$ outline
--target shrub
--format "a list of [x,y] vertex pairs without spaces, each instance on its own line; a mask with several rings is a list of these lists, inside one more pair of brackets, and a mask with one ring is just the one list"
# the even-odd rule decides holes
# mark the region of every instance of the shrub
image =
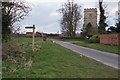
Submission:
[[47,36],[45,35],[42,36],[43,41],[47,41]]
[[88,42],[93,43],[99,43],[100,41],[98,35],[94,35],[91,37],[90,38]]

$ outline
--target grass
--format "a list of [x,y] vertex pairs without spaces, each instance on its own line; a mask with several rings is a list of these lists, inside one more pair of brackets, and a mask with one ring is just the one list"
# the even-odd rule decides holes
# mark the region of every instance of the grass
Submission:
[[[43,41],[39,38],[37,38],[35,39],[36,43],[35,47],[38,49],[34,52],[32,52],[31,47],[31,46],[30,42],[32,41],[31,38],[25,38],[19,39],[15,38],[15,40],[13,37],[13,41],[9,42],[15,44],[19,42],[22,48],[26,48],[28,50],[24,53],[20,52],[10,53],[12,54],[8,53],[14,58],[9,58],[3,59],[3,63],[2,67],[3,73],[3,78],[117,78],[118,76],[118,71],[112,68],[95,61],[84,56],[80,56],[74,52],[61,46],[57,44],[53,45],[51,41],[45,42],[41,42]],[[28,43],[27,45],[22,43]],[[25,61],[24,58],[27,59]],[[14,60],[15,58],[16,62]],[[23,58],[20,57],[25,57]],[[21,55],[23,56],[20,56]]]
[[92,48],[103,51],[108,52],[119,54],[119,47],[114,45],[107,45],[95,43],[91,43],[83,42],[79,42],[77,43],[73,43],[80,46]]
[[56,38],[58,40],[70,42],[68,41],[84,41],[80,39],[66,39],[62,38],[64,39]]
[[2,79],[2,62],[0,62],[0,80]]

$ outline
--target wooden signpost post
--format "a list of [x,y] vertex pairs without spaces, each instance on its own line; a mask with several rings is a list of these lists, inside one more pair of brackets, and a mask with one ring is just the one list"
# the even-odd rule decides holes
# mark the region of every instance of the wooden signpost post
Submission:
[[35,25],[32,26],[34,27],[24,27],[27,29],[31,29],[32,28],[33,29],[32,40],[32,49],[34,53],[34,35],[35,29]]

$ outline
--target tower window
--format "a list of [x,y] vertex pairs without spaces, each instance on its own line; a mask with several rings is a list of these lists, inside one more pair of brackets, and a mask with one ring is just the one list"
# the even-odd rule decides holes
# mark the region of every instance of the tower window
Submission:
[[92,14],[89,14],[89,18],[92,18]]

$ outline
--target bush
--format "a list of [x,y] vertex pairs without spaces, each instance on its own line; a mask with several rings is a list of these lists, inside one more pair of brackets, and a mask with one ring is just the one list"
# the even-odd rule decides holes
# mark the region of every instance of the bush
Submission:
[[100,41],[98,35],[94,35],[91,37],[90,38],[88,42],[91,43],[99,43]]
[[45,35],[42,36],[43,41],[47,41],[47,36]]

